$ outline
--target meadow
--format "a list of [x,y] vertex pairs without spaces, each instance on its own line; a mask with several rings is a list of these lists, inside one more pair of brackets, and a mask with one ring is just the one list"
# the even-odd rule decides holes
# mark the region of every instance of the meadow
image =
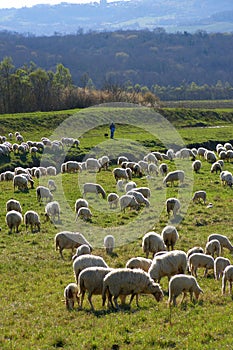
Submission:
[[[188,127],[189,119],[177,121],[173,124],[161,119],[156,119],[156,124],[151,123],[151,112],[141,118],[141,114],[135,117],[135,111],[130,108],[118,108],[111,110],[107,107],[90,109],[87,115],[82,111],[68,111],[5,116],[0,116],[0,134],[4,135],[19,130],[26,140],[38,140],[43,136],[56,139],[66,132],[65,136],[79,137],[80,149],[66,149],[62,155],[48,153],[39,157],[40,163],[59,165],[62,160],[74,157],[78,159],[85,156],[107,154],[112,158],[110,169],[96,174],[58,174],[54,179],[59,185],[54,197],[61,205],[61,222],[46,222],[44,215],[44,205],[37,202],[35,189],[31,189],[27,192],[14,191],[12,182],[0,181],[0,274],[1,278],[0,299],[0,349],[7,349],[98,349],[231,349],[233,341],[232,328],[232,296],[228,294],[221,296],[221,281],[215,281],[211,270],[207,278],[203,277],[204,271],[199,270],[198,281],[204,292],[197,303],[191,303],[189,299],[181,305],[171,308],[167,307],[167,279],[163,278],[160,282],[165,294],[162,302],[157,303],[151,295],[140,295],[139,300],[140,308],[133,302],[131,308],[123,308],[119,312],[102,307],[102,296],[93,296],[94,312],[90,311],[89,303],[85,297],[83,310],[67,311],[64,303],[63,292],[66,285],[74,280],[70,250],[64,251],[64,262],[54,247],[54,237],[57,232],[68,230],[82,232],[94,246],[93,254],[101,255],[110,267],[123,267],[128,259],[134,256],[144,256],[140,245],[145,231],[154,230],[159,233],[168,223],[175,224],[180,237],[175,248],[186,251],[196,245],[205,246],[209,234],[214,233],[225,234],[233,243],[232,196],[232,189],[221,185],[219,174],[210,174],[210,164],[203,161],[200,173],[194,175],[191,170],[192,161],[166,161],[170,171],[179,168],[185,169],[186,179],[182,187],[163,187],[161,175],[152,179],[136,177],[132,179],[140,186],[150,186],[153,192],[150,209],[141,209],[139,213],[132,211],[109,210],[105,201],[88,195],[88,198],[93,215],[91,223],[75,222],[74,204],[76,199],[82,196],[82,183],[88,181],[95,181],[101,184],[108,193],[116,191],[115,181],[111,172],[115,165],[117,155],[123,153],[135,158],[153,150],[164,151],[176,141],[181,145],[209,142],[210,146],[219,141],[226,142],[232,139],[232,131],[231,121],[220,122],[222,127],[211,128],[212,125],[219,126],[219,121],[214,113],[212,121],[205,121],[209,127]],[[28,210],[36,210],[41,218],[41,231],[33,233],[25,228],[24,224],[20,226],[20,232],[10,234],[5,222],[5,202],[11,198],[19,200],[24,213]],[[182,207],[178,220],[168,218],[165,208],[165,199],[172,196],[181,199]],[[19,165],[35,165],[38,161],[28,156],[24,158],[20,155],[12,155],[0,162],[1,173],[6,166]],[[102,241],[105,234],[114,232],[117,244],[113,255],[107,255],[102,246]],[[207,190],[207,204],[212,202],[212,207],[202,204],[196,204],[191,201],[192,193],[201,189]],[[108,123],[113,118],[117,126],[114,141],[104,135],[109,132]],[[35,180],[35,188],[40,184],[47,184],[48,177]],[[80,120],[76,128],[69,117],[74,114]],[[225,169],[233,172],[233,164],[226,162]],[[233,257],[224,249],[224,256],[229,258],[233,264]],[[68,122],[59,127],[60,123]]]

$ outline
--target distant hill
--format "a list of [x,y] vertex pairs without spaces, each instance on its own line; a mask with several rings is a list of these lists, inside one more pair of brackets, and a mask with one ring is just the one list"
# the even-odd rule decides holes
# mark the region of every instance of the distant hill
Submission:
[[126,30],[153,29],[157,27],[162,27],[168,32],[187,31],[191,33],[200,30],[205,30],[208,32],[233,32],[233,4],[232,0],[222,0],[220,1],[212,0],[134,0],[113,2],[109,3],[105,0],[101,0],[100,3],[95,2],[88,4],[70,4],[64,2],[58,5],[38,5],[30,8],[24,7],[20,9],[0,9],[0,31],[3,30],[39,36],[43,35],[48,36],[55,34],[62,34],[75,33],[78,31],[112,31],[121,29]]

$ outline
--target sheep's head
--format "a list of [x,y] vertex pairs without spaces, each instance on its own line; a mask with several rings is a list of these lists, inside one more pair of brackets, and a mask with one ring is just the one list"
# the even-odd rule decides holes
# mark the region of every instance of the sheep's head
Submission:
[[153,283],[151,286],[151,291],[152,289],[151,293],[155,298],[157,302],[162,301],[164,295],[162,290],[159,284],[157,283]]

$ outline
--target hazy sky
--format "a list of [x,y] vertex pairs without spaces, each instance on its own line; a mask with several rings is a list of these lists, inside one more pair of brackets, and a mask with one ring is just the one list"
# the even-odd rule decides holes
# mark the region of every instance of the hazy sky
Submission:
[[[0,8],[12,8],[10,7],[18,8],[26,6],[29,7],[39,4],[49,4],[53,5],[58,4],[62,2],[73,3],[82,3],[99,2],[99,0],[0,0]],[[113,0],[108,0],[108,2],[112,2]],[[114,0],[114,1],[118,1],[119,0]]]

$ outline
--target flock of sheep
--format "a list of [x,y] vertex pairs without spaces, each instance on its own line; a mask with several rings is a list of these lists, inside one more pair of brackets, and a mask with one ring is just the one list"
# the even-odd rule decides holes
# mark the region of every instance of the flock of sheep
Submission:
[[[226,285],[228,280],[232,293],[233,269],[230,260],[223,257],[223,248],[227,248],[232,253],[233,247],[228,238],[219,234],[213,234],[209,236],[205,248],[199,247],[193,247],[187,252],[174,249],[179,235],[175,226],[167,225],[160,234],[152,231],[145,234],[142,238],[142,250],[146,257],[132,257],[126,264],[124,268],[117,268],[109,267],[102,257],[93,255],[93,247],[81,233],[65,231],[57,233],[55,237],[55,245],[63,259],[63,249],[77,249],[72,259],[75,281],[67,285],[64,291],[65,300],[68,309],[72,309],[77,302],[82,309],[85,293],[88,292],[88,300],[93,310],[92,295],[101,295],[103,307],[107,298],[109,307],[119,308],[118,296],[121,300],[121,305],[125,304],[126,296],[130,294],[129,306],[135,297],[137,305],[139,294],[152,294],[158,302],[162,300],[164,294],[159,283],[163,277],[168,276],[169,285],[168,290],[169,294],[168,303],[176,306],[176,298],[183,293],[183,299],[189,292],[192,301],[194,293],[196,300],[203,291],[197,281],[197,268],[205,268],[205,278],[209,270],[213,268],[216,281],[222,277],[222,294],[226,292]],[[181,187],[185,181],[185,171],[179,169],[169,172],[167,161],[172,161],[176,158],[186,158],[192,161],[192,170],[198,174],[204,161],[211,163],[210,173],[219,173],[222,185],[232,187],[233,181],[232,173],[223,169],[225,163],[233,158],[233,147],[229,142],[224,145],[218,145],[215,152],[201,147],[197,149],[184,148],[176,152],[170,148],[166,153],[150,152],[141,161],[133,162],[124,156],[119,156],[116,167],[112,171],[116,191],[107,194],[101,184],[86,182],[83,187],[82,197],[76,200],[74,209],[76,216],[75,220],[91,220],[92,214],[87,198],[89,193],[100,195],[108,204],[111,209],[119,208],[123,213],[127,208],[138,210],[142,207],[150,207],[151,188],[147,187],[138,187],[135,179],[144,176],[152,177],[162,176],[162,182],[164,186],[174,186],[175,182]],[[38,202],[45,202],[45,217],[53,221],[60,220],[61,211],[59,202],[54,200],[54,192],[56,192],[56,176],[58,172],[65,173],[75,173],[85,171],[98,172],[109,168],[110,160],[106,155],[98,159],[89,158],[84,162],[69,161],[62,164],[59,170],[52,166],[46,167],[23,168],[18,167],[11,171],[0,174],[0,181],[12,181],[13,190],[26,191],[34,188],[34,180],[43,176],[54,177],[48,180],[48,186],[36,186],[36,197]],[[19,232],[20,225],[24,222],[27,229],[40,231],[41,224],[39,214],[32,210],[28,210],[22,217],[22,208],[19,201],[10,198],[6,204],[6,223],[10,231]],[[37,147],[37,152],[46,145],[62,148],[66,145],[79,144],[78,140],[66,138],[58,142],[54,142],[44,138],[38,143],[29,142],[24,143],[21,134],[16,134],[17,141],[32,152],[33,147]],[[168,216],[172,213],[175,218],[181,209],[181,204],[178,198],[166,198],[165,204]],[[18,148],[1,136],[0,153],[14,151],[21,152]],[[104,244],[107,254],[112,254],[115,246],[115,239],[111,234],[104,238]],[[206,191],[200,190],[193,194],[193,201],[206,203]],[[152,253],[152,259],[148,258]]]

